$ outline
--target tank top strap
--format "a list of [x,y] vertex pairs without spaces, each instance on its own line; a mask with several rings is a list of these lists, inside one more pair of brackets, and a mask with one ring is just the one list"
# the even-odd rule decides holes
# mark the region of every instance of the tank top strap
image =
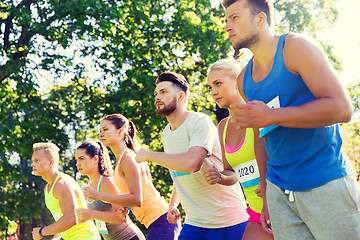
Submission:
[[282,50],[284,45],[285,37],[289,34],[287,33],[280,35],[278,45],[277,47],[279,51],[280,48]]
[[103,175],[101,175],[99,179],[97,190],[99,192],[100,192],[101,180],[102,182]]
[[56,183],[60,177],[61,175],[61,173],[59,173],[56,177],[54,182],[53,183],[49,192],[49,194],[51,194],[52,196],[53,189]]
[[223,132],[223,142],[225,148],[226,146],[225,142],[226,138],[226,134],[228,125],[230,119],[230,115],[226,121]]
[[280,63],[284,64],[283,61],[283,50],[285,39],[285,38],[288,33],[284,33],[286,34],[282,34],[279,38],[277,46],[277,50],[276,51],[275,56],[274,59],[275,57],[274,66],[276,63]]
[[[284,65],[283,58],[283,50],[285,39],[285,38],[288,33],[286,33],[281,35],[280,35],[277,46],[276,52],[274,57],[274,61],[271,72],[272,71],[282,65]],[[255,84],[252,79],[252,72],[253,56],[248,62],[246,67],[245,70],[243,83],[243,87],[245,95],[246,95],[246,92],[245,92],[250,86],[250,88]]]

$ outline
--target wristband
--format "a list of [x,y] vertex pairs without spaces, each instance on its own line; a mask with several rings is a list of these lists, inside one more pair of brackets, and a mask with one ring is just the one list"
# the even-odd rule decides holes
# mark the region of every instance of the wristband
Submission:
[[42,232],[43,228],[42,226],[39,230],[39,234],[41,237],[45,237],[46,236],[42,235]]

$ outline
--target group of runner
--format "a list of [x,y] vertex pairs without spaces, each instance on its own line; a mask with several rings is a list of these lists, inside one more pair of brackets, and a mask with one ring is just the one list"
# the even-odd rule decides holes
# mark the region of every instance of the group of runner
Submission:
[[[37,143],[33,145],[32,165],[34,174],[42,177],[47,183],[45,190],[45,201],[55,220],[53,224],[33,229],[33,239],[39,239],[47,235],[58,235],[65,239],[100,239],[99,232],[104,239],[145,239],[141,232],[127,216],[130,208],[138,220],[149,229],[146,239],[202,239],[210,240],[259,239],[360,239],[360,190],[355,178],[355,173],[342,147],[338,123],[350,121],[352,112],[351,103],[319,44],[295,33],[277,35],[271,29],[271,4],[266,0],[224,0],[222,3],[226,10],[226,30],[235,50],[249,48],[254,56],[244,67],[235,59],[222,59],[208,67],[207,82],[213,98],[219,107],[229,109],[230,116],[222,120],[217,128],[207,114],[188,111],[189,83],[183,75],[172,72],[164,72],[157,77],[154,90],[156,113],[169,120],[161,135],[164,152],[149,151],[140,147],[136,139],[136,126],[121,114],[106,115],[100,121],[100,142],[85,142],[78,147],[75,154],[77,168],[81,174],[89,177],[89,186],[81,189],[74,179],[58,170],[59,150],[54,143]],[[173,188],[170,203],[166,202],[153,185],[147,161],[151,161],[169,169],[173,182]],[[106,147],[110,148],[117,159],[113,170]],[[180,202],[186,213],[185,222],[181,223],[178,207]]]

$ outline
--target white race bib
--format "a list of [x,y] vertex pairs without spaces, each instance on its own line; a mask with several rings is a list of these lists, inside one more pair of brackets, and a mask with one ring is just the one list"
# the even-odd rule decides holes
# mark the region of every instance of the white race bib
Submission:
[[[259,129],[259,137],[263,137],[264,136],[274,129],[278,127],[277,125],[272,125],[262,128]],[[273,109],[276,108],[280,108],[280,103],[279,96],[276,97],[266,104],[269,108]]]
[[273,109],[276,108],[280,108],[280,103],[279,96],[276,97],[266,104],[269,108]]
[[55,213],[54,212],[53,217],[55,221],[55,222],[59,220],[61,217],[59,213]]
[[107,231],[106,223],[102,221],[96,220],[95,219],[95,224],[97,229],[100,234],[108,234],[108,229]]
[[258,166],[255,158],[253,160],[240,164],[232,168],[235,170],[235,171],[238,177],[239,181],[243,188],[247,188],[258,185],[260,181],[260,176]]

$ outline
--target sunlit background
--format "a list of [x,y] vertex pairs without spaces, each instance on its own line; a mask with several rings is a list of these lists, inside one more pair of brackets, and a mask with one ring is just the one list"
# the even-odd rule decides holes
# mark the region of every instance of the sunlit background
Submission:
[[346,85],[350,83],[356,82],[360,82],[360,62],[359,58],[360,54],[360,33],[357,21],[357,17],[360,11],[360,0],[338,0],[335,4],[339,12],[338,19],[333,27],[333,28],[327,30],[324,34],[320,34],[322,40],[323,40],[328,44],[334,45],[334,54],[339,58],[342,63],[342,67],[343,69],[340,74],[342,83]]

